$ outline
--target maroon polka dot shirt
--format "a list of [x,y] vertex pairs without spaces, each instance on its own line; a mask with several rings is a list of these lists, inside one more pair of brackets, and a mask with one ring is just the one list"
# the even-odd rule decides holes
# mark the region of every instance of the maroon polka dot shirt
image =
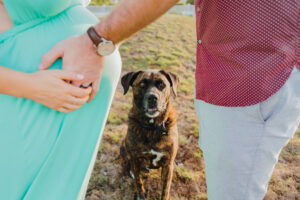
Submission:
[[196,0],[195,4],[197,35],[197,64],[195,76],[196,82],[196,99],[200,99],[211,104],[230,107],[245,106],[256,104],[265,100],[280,89],[287,80],[295,66],[299,68],[300,59],[300,0]]

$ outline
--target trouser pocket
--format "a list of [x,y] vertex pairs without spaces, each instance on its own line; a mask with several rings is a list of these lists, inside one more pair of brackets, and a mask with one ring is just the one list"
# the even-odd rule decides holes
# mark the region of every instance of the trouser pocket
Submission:
[[273,136],[282,137],[292,137],[294,133],[295,126],[299,125],[300,119],[300,75],[300,71],[296,68],[295,68],[289,78],[279,91],[266,100],[258,104],[257,105],[258,115],[260,116],[261,120],[265,127],[270,128],[275,128],[279,131],[272,131]]

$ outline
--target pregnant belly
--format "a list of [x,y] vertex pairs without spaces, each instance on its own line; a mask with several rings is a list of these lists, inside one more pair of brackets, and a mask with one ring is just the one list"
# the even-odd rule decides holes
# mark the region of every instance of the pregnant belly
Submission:
[[[89,26],[96,24],[99,20],[88,10],[79,4],[68,9],[53,17],[49,18],[44,21],[8,37],[0,45],[0,65],[16,70],[26,72],[33,72],[38,71],[38,65],[41,61],[41,57],[57,43],[71,36],[82,34],[87,30]],[[50,68],[61,68],[61,59],[58,59]]]

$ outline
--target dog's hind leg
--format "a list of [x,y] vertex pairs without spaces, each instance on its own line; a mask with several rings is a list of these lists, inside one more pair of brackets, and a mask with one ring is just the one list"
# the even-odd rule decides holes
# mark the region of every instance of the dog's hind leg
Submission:
[[162,167],[161,176],[162,191],[161,200],[168,200],[169,198],[170,189],[172,180],[174,164],[174,162],[172,162],[168,165],[166,165]]

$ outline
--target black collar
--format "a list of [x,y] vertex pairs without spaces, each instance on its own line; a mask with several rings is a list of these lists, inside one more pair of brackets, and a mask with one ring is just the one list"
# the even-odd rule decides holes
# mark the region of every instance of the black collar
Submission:
[[148,131],[157,131],[162,135],[168,135],[168,131],[166,127],[166,122],[167,124],[168,119],[164,120],[160,125],[155,125],[155,123],[152,124],[154,125],[147,125],[144,123],[133,118],[130,118],[136,121],[138,121],[138,122],[142,128]]

